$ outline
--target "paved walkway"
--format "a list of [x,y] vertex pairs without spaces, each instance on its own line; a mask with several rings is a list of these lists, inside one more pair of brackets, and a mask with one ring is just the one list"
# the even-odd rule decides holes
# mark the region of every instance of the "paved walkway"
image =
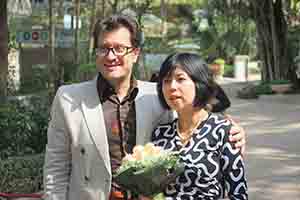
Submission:
[[300,94],[294,95],[265,95],[256,100],[244,100],[236,98],[236,91],[245,85],[245,83],[241,83],[226,79],[220,82],[228,94],[232,102],[232,107],[227,111],[245,128],[247,135],[247,144],[246,157],[247,173],[249,189],[249,200],[300,200],[300,109]]

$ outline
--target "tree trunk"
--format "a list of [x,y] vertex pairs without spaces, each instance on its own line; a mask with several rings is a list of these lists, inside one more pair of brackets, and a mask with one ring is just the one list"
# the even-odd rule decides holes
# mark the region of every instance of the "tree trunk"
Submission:
[[7,82],[8,64],[8,32],[7,13],[7,0],[1,0],[0,3],[0,101],[5,100],[7,93]]
[[[49,90],[50,96],[51,97],[56,93],[57,88],[56,79],[57,79],[56,76],[57,72],[55,60],[55,34],[54,15],[54,11],[53,13],[54,5],[54,0],[49,0],[49,42],[49,53],[48,51],[49,59],[49,66],[48,66],[50,78],[49,76]],[[50,101],[51,101],[51,99],[50,97]]]
[[[65,65],[61,63],[64,63],[64,59],[62,57],[58,57],[56,61],[55,61],[57,65],[56,80],[56,84],[55,89],[56,87],[55,92],[64,82]],[[59,0],[58,3],[58,19],[57,21],[63,20],[64,18],[64,1],[66,0]]]
[[75,0],[75,17],[76,21],[75,26],[75,33],[74,50],[74,57],[76,68],[78,69],[80,62],[80,40],[79,36],[80,36],[79,28],[80,12],[80,0]]
[[113,1],[109,0],[108,3],[110,4],[112,11],[113,15],[114,14],[118,12],[119,3],[119,0],[111,0]]
[[257,44],[262,62],[263,72],[265,72],[263,75],[263,80],[268,81],[278,79],[287,79],[287,72],[288,68],[287,63],[287,24],[284,16],[283,9],[283,5],[281,0],[275,0],[277,1],[269,0],[262,1],[260,0],[254,0],[249,2],[251,2],[258,35],[259,39]]
[[270,24],[271,28],[272,42],[273,57],[274,57],[273,61],[274,65],[274,77],[275,79],[279,79],[279,65],[280,63],[279,58],[279,54],[280,52],[278,50],[279,45],[278,42],[278,37],[276,29],[276,20],[274,14],[275,16],[274,6],[272,1],[268,1],[269,5],[268,5],[270,9]]
[[[143,28],[142,18],[145,13],[147,13],[148,8],[149,9],[151,2],[151,0],[144,0],[142,3],[133,1],[131,3],[131,7],[134,7],[135,11],[138,24],[139,24],[141,29]],[[143,69],[139,71],[141,80],[142,79],[147,80],[149,79],[148,70],[146,64],[146,55],[144,51],[144,41],[142,43],[140,47],[140,53],[138,63],[139,69]],[[141,36],[143,40],[145,36],[142,32],[143,35]]]
[[165,38],[167,34],[167,13],[166,0],[161,0],[160,3],[160,7],[161,23],[161,33],[163,40],[167,39]]
[[288,59],[287,53],[288,45],[287,37],[288,33],[288,25],[283,10],[284,4],[283,6],[284,1],[276,1],[275,6],[275,10],[274,8],[275,13],[277,29],[277,33],[278,35],[277,40],[280,45],[279,45],[278,49],[279,53],[279,57],[277,58],[279,62],[278,69],[278,73],[279,74],[275,75],[281,79],[288,79],[288,73],[287,73],[290,67],[288,63],[289,63],[287,59]]
[[102,11],[100,17],[101,15],[101,19],[103,19],[105,17],[106,9],[106,1],[104,0],[102,0],[102,2],[101,6],[102,4],[101,9]]
[[78,65],[80,60],[79,59],[79,28],[80,12],[80,0],[76,0],[75,3],[75,17],[76,21],[75,26],[75,45],[74,43],[75,49],[75,61],[76,65]]
[[92,5],[91,15],[90,19],[89,36],[89,42],[88,59],[88,63],[91,63],[92,61],[92,57],[94,45],[94,40],[93,35],[94,27],[96,20],[97,1],[98,0],[93,0]]

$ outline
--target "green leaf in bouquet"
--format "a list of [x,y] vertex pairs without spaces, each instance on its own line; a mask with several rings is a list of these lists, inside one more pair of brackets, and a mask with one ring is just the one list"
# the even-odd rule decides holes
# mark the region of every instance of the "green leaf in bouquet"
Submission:
[[179,163],[179,155],[175,153],[169,153],[167,154],[162,154],[158,156],[152,157],[148,157],[141,161],[130,161],[126,163],[122,164],[117,173],[114,177],[114,181],[118,184],[124,188],[129,190],[134,193],[139,194],[146,196],[152,196],[159,193],[170,183],[174,181],[179,174],[183,172],[184,168],[183,164]]
[[159,193],[154,195],[153,194],[152,199],[155,200],[165,200],[165,197],[163,193]]

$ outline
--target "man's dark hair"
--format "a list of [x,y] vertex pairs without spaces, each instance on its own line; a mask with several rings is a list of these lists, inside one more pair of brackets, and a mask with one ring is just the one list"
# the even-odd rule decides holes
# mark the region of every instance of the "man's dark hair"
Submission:
[[157,89],[159,98],[161,103],[164,108],[171,109],[167,104],[162,91],[163,81],[165,78],[172,74],[173,71],[177,68],[184,70],[191,78],[194,82],[196,86],[195,85],[196,95],[193,104],[195,107],[199,107],[205,106],[208,102],[215,94],[216,84],[214,80],[213,75],[207,64],[203,61],[199,55],[192,53],[173,53],[166,58],[162,64],[159,72]]
[[131,42],[134,48],[135,47],[139,47],[141,42],[141,31],[137,22],[134,18],[128,15],[122,14],[115,14],[103,20],[99,20],[96,22],[93,35],[94,39],[94,48],[98,48],[98,43],[99,35],[106,32],[110,32],[118,29],[122,27],[124,27],[128,29],[131,35]]

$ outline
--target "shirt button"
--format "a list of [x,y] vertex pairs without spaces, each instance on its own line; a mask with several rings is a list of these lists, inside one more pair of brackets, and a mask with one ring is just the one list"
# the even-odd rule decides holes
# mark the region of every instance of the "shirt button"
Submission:
[[88,176],[84,176],[85,181],[89,182],[88,181],[90,180]]

